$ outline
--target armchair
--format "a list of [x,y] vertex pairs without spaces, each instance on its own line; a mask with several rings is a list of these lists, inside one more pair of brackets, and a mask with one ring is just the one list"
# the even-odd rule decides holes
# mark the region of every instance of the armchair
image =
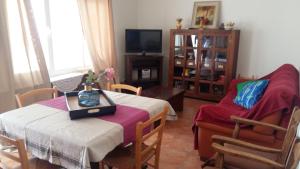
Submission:
[[[232,116],[232,119],[236,121],[236,126],[234,130],[233,137],[238,136],[239,132],[239,124],[254,125],[260,125],[272,128],[276,130],[282,131],[286,133],[284,141],[282,147],[278,149],[262,146],[233,138],[223,136],[215,135],[212,138],[213,141],[212,146],[215,149],[216,153],[214,156],[215,164],[216,167],[221,169],[225,166],[234,166],[240,168],[283,168],[281,169],[289,168],[293,165],[294,166],[293,162],[299,160],[299,153],[297,153],[297,149],[294,147],[300,147],[294,144],[298,143],[297,138],[297,130],[300,120],[300,110],[297,106],[293,111],[288,128],[288,129],[283,128],[279,126],[273,125],[252,120],[244,119]],[[262,152],[270,155],[274,158],[270,158],[266,155],[258,154]],[[296,153],[298,157],[295,157]]]
[[231,83],[224,98],[217,105],[201,105],[194,119],[194,123],[193,128],[195,141],[194,146],[198,151],[201,159],[209,159],[215,152],[211,145],[212,145],[212,135],[219,135],[231,137],[234,132],[234,137],[251,143],[274,148],[280,148],[284,140],[284,128],[287,128],[294,106],[300,106],[299,89],[299,73],[297,69],[291,65],[285,64],[273,72],[259,79],[269,79],[270,82],[261,99],[250,109],[246,109],[240,106],[236,105],[233,101],[237,94],[237,84],[243,81],[239,79],[231,81]]

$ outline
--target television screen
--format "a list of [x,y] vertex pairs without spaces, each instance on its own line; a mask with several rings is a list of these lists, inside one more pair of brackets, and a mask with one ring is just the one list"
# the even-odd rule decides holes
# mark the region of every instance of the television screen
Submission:
[[161,53],[162,51],[162,30],[154,30],[136,29],[126,29],[125,36],[126,53],[138,53],[142,52],[155,53]]

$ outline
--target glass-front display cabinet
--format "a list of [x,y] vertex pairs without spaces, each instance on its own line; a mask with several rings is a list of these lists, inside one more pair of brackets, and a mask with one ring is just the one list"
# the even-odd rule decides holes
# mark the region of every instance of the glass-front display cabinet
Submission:
[[236,71],[236,66],[239,42],[239,30],[235,30],[229,31],[213,29],[201,30],[178,30],[172,29],[170,32],[170,45],[169,68],[169,86],[172,87],[181,88],[185,90],[185,95],[192,97],[218,101],[224,96],[231,80],[235,77]]

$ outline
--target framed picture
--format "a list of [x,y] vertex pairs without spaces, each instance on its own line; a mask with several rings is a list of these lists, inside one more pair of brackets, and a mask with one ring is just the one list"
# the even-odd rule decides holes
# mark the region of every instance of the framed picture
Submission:
[[218,19],[219,15],[220,1],[198,1],[200,2],[195,2],[194,5],[192,21],[192,27],[195,28],[217,28],[218,26]]

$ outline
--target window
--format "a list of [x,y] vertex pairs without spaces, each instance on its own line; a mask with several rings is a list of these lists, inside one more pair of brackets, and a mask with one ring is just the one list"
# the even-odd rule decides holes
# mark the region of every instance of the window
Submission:
[[49,73],[51,77],[68,73],[79,71],[84,71],[91,68],[91,62],[87,45],[84,39],[81,25],[79,12],[76,0],[32,0],[32,6],[35,18],[35,20],[38,30],[44,53]]

